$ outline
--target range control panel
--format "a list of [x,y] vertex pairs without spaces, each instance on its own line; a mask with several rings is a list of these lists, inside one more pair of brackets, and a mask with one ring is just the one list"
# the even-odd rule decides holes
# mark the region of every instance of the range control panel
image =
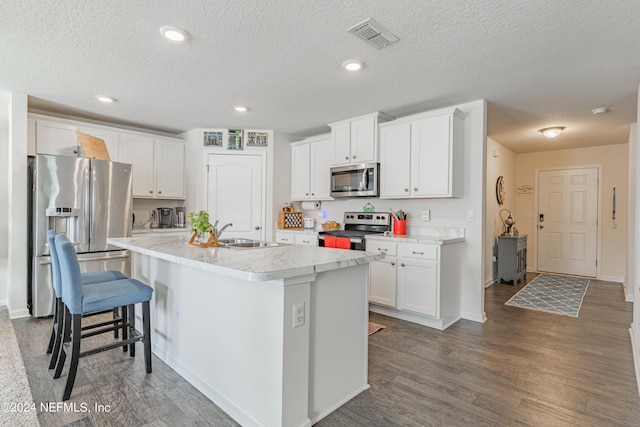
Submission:
[[344,217],[344,224],[372,225],[390,225],[390,213],[386,212],[345,212]]

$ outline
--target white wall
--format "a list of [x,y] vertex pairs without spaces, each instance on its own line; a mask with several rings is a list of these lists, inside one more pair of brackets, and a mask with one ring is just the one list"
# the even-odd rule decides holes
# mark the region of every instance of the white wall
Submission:
[[636,205],[637,201],[636,192],[639,190],[636,184],[637,180],[637,173],[635,164],[635,160],[637,156],[637,123],[631,126],[628,144],[629,147],[628,160],[629,169],[628,174],[628,204],[629,208],[628,213],[628,229],[627,233],[629,237],[628,241],[626,278],[624,285],[626,301],[631,302],[636,301],[636,290],[635,262],[636,243],[634,238],[636,231]]
[[[635,201],[634,206],[635,217],[630,218],[630,222],[634,222],[635,233],[629,237],[634,240],[634,244],[629,248],[629,256],[632,261],[634,272],[633,277],[636,278],[640,277],[640,263],[636,261],[636,248],[640,248],[640,206],[637,205],[640,201],[640,183],[638,182],[640,166],[640,150],[637,148],[640,143],[640,133],[637,132],[637,124],[640,123],[640,88],[639,86],[637,106],[637,120],[636,125],[635,140],[630,140],[630,145],[634,146],[629,152],[635,154],[630,163],[630,167],[634,171],[630,174],[635,177],[635,194],[630,199]],[[640,392],[640,304],[636,301],[633,307],[633,322],[631,326],[631,332],[632,344],[637,385]],[[635,294],[639,293],[640,289],[636,283],[631,283],[635,288]]]
[[[598,237],[601,253],[598,260],[599,279],[622,282],[625,280],[627,252],[628,190],[628,144],[612,145],[522,154],[516,155],[516,185],[528,184],[535,189],[532,195],[516,195],[516,220],[518,221],[520,233],[529,235],[533,241],[536,224],[534,220],[535,206],[536,169],[600,165],[603,179],[601,183],[602,203],[599,207],[600,218],[602,218],[601,233]],[[612,227],[611,210],[613,187],[616,187],[616,228]],[[527,260],[528,266],[535,269],[533,247],[530,243]]]
[[[3,110],[0,114],[0,206],[4,207],[9,206],[9,190],[8,186],[9,178],[9,136],[8,131],[9,94],[0,93],[0,108]],[[7,209],[0,209],[0,305],[6,305],[8,297],[8,227],[9,219]]]
[[[322,210],[327,216],[327,220],[333,220],[342,223],[344,211],[361,211],[364,205],[369,202],[379,211],[397,210],[401,209],[408,213],[408,227],[453,227],[465,229],[465,240],[463,252],[464,263],[460,266],[462,273],[462,317],[473,321],[484,321],[484,271],[485,265],[484,220],[485,204],[484,200],[485,190],[486,118],[486,105],[484,100],[454,106],[467,115],[464,122],[464,158],[463,197],[455,199],[421,199],[413,200],[401,199],[395,200],[362,198],[337,200],[322,202]],[[422,222],[421,216],[421,209],[431,209],[431,222]],[[475,216],[473,221],[466,221],[466,212],[473,209]]]
[[27,219],[27,198],[29,194],[27,186],[27,95],[13,93],[11,97],[9,111],[9,195],[8,258],[8,295],[7,304],[11,318],[25,317],[29,315],[27,307],[27,288],[28,282],[27,265],[27,232],[28,228]]
[[[515,196],[516,192],[516,179],[515,175],[516,163],[516,154],[491,139],[487,137],[486,176],[486,216],[485,223],[486,231],[484,284],[488,285],[494,282],[497,275],[497,262],[492,261],[497,254],[497,238],[503,231],[503,223],[500,217],[501,209],[508,209],[516,220],[515,229],[520,225],[516,216]],[[505,189],[505,197],[502,207],[498,204],[496,196],[496,182],[499,176],[503,176]],[[504,211],[502,217],[507,218],[508,213]],[[528,240],[528,246],[531,247],[532,242]]]

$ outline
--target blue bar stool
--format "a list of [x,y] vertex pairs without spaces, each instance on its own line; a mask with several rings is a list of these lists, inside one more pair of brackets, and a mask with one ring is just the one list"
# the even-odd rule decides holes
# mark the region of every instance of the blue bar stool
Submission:
[[[135,342],[142,341],[144,345],[146,373],[152,373],[151,354],[150,313],[150,301],[153,292],[152,288],[135,279],[121,279],[102,283],[98,286],[83,286],[77,255],[73,246],[65,236],[61,234],[54,237],[60,265],[62,284],[62,299],[64,310],[62,339],[64,344],[70,342],[70,346],[63,345],[61,349],[53,378],[60,378],[68,351],[71,358],[69,371],[62,401],[69,400],[73,387],[80,358],[122,346],[128,344],[130,356],[135,357]],[[123,339],[106,345],[93,348],[81,352],[82,322],[82,315],[91,312],[116,308],[117,307],[128,307],[128,322],[124,324]],[[134,304],[142,303],[143,330],[142,334],[135,330],[135,321]]]
[[[56,300],[55,301],[52,331],[47,350],[47,353],[52,353],[49,369],[53,369],[57,361],[62,342],[62,319],[63,307],[61,297],[62,289],[60,267],[55,242],[55,232],[48,229],[47,236],[51,258],[52,270],[52,282]],[[113,270],[96,272],[81,273],[81,280],[83,285],[92,285],[115,280],[128,278],[122,272]],[[101,329],[85,336],[91,336],[113,330],[116,338],[118,337],[118,325],[124,320],[117,316],[117,308],[114,312],[114,320],[106,322],[96,323],[85,327],[84,329],[97,329],[111,324],[111,328]],[[110,310],[93,313],[89,315],[102,314]],[[123,350],[126,351],[126,345]]]

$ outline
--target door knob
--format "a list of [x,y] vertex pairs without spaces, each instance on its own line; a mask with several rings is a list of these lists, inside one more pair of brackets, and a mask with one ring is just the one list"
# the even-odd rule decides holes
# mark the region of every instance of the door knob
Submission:
[[259,230],[262,228],[259,226],[255,226],[255,230]]
[[544,227],[544,225],[538,225],[539,230],[540,229],[543,229]]

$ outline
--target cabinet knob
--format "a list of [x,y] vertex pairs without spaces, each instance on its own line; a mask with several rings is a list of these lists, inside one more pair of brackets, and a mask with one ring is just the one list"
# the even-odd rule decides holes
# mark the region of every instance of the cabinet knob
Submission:
[[407,192],[410,190],[407,188],[405,188],[404,191]]
[[402,265],[400,266],[405,267],[405,264],[403,263],[400,264]]
[[158,191],[158,194],[162,194],[162,191]]
[[395,266],[395,262],[391,262],[391,264],[390,262],[391,266]]
[[305,193],[306,196],[310,195],[308,194],[310,193]]
[[352,156],[353,159],[357,159],[356,158],[355,154],[354,156]]
[[153,194],[153,190],[149,190],[149,193],[152,194]]
[[379,251],[383,251],[386,252],[389,250],[385,248],[378,248]]
[[74,155],[75,154],[78,154],[78,151],[77,150],[73,150]]
[[415,255],[424,255],[424,252],[419,252],[413,251],[411,252]]
[[349,160],[349,157],[347,156],[346,155],[345,160]]
[[314,194],[316,193],[311,193],[312,196],[316,195]]
[[259,226],[255,226],[255,230],[259,230],[262,228]]
[[413,191],[418,191],[418,188],[414,188]]

